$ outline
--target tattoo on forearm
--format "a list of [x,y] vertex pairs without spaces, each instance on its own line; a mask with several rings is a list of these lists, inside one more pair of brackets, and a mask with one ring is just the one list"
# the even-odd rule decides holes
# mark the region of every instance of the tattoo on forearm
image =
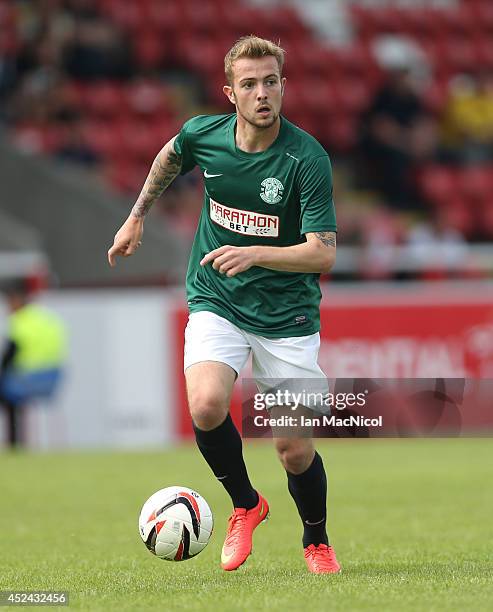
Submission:
[[316,237],[326,246],[329,246],[336,247],[336,233],[334,232],[315,232]]
[[133,217],[141,218],[146,215],[154,202],[176,177],[180,172],[182,164],[182,157],[174,152],[171,147],[166,156],[162,152],[157,156],[152,165],[150,171],[139,196],[132,210]]

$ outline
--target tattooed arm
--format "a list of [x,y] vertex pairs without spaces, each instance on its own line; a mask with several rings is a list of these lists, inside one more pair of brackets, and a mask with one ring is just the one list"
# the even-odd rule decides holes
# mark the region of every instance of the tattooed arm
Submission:
[[155,159],[139,196],[129,216],[115,236],[113,245],[108,252],[108,260],[111,266],[115,265],[116,256],[127,257],[134,254],[141,243],[144,219],[154,202],[176,177],[181,170],[182,158],[174,151],[175,136],[164,146]]
[[154,202],[176,177],[179,173],[181,169],[182,159],[174,150],[174,136],[163,148],[156,157],[151,167],[150,171],[139,196],[130,214],[136,218],[144,218]]
[[315,236],[321,243],[327,247],[336,247],[336,232],[316,232],[313,234],[307,234],[307,239],[309,235],[310,237]]
[[226,245],[212,251],[205,256],[200,263],[204,265],[211,262],[215,269],[228,276],[233,276],[246,270],[253,266],[258,266],[274,270],[291,272],[324,273],[328,272],[335,263],[336,245],[336,233],[332,231],[307,233],[305,243],[284,247],[257,246],[241,247]]

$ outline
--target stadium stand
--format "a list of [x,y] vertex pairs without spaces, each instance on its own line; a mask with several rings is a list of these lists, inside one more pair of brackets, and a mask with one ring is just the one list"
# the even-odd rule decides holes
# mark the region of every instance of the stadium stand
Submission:
[[[349,183],[341,181],[342,202],[358,187],[358,149],[361,120],[384,82],[385,71],[374,49],[383,36],[411,41],[421,50],[432,75],[423,90],[421,100],[439,137],[435,151],[410,168],[414,196],[420,222],[428,216],[432,225],[437,219],[472,242],[493,238],[492,185],[492,147],[484,146],[479,157],[460,155],[465,143],[455,142],[455,157],[445,134],[454,130],[450,81],[464,72],[475,78],[478,65],[487,76],[493,71],[493,5],[487,0],[448,2],[342,2],[351,40],[342,46],[320,36],[305,19],[299,3],[265,3],[234,0],[170,0],[55,0],[37,3],[26,0],[11,2],[1,0],[0,9],[0,112],[15,144],[25,150],[70,160],[98,169],[114,189],[129,196],[137,193],[155,153],[189,116],[200,112],[224,112],[232,109],[222,93],[224,54],[235,37],[252,32],[281,41],[288,54],[286,73],[289,79],[283,112],[291,120],[316,136],[335,159],[335,168],[348,168]],[[389,218],[388,225],[401,225],[392,206],[377,190],[370,198],[380,217]],[[183,199],[201,206],[196,180],[177,185]],[[490,77],[482,101],[486,125],[491,120],[493,101]],[[190,225],[172,208],[168,221],[190,232]],[[189,203],[186,214],[193,220],[196,209]],[[397,233],[397,240],[406,242],[406,231]],[[365,236],[363,221],[355,235]]]

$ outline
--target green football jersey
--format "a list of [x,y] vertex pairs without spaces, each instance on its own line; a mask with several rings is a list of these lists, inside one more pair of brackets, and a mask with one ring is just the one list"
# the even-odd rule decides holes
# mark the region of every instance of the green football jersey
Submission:
[[332,194],[332,171],[327,153],[313,137],[283,118],[277,139],[267,150],[257,153],[248,153],[237,148],[235,140],[236,113],[226,115],[198,116],[185,123],[175,141],[175,151],[182,156],[182,175],[199,165],[204,178],[204,202],[190,258],[186,281],[189,312],[211,311],[227,319],[242,329],[260,336],[276,338],[309,335],[320,330],[319,306],[320,302],[319,274],[282,272],[255,266],[231,278],[214,270],[211,263],[203,267],[198,263],[209,252],[223,245],[245,246],[262,245],[285,247],[305,242],[304,233],[321,231],[337,231]]

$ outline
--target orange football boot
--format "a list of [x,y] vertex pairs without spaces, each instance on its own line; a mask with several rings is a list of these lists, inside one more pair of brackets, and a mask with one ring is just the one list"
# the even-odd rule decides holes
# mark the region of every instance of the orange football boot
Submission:
[[223,570],[230,571],[235,570],[245,562],[252,550],[252,537],[254,529],[269,517],[269,506],[266,500],[258,493],[259,500],[257,505],[253,508],[249,510],[242,508],[235,508],[228,521],[228,527],[225,541],[222,549],[221,560],[221,566]]
[[341,567],[338,562],[333,548],[324,544],[320,544],[317,546],[311,544],[304,549],[304,554],[307,565],[310,572],[317,574],[331,573],[333,574],[341,572]]

